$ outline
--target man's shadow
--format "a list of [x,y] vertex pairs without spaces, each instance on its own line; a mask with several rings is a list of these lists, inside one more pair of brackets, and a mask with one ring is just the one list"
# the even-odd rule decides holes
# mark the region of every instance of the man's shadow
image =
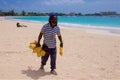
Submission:
[[28,76],[29,77],[30,77],[35,80],[39,79],[41,77],[48,75],[50,75],[50,72],[45,72],[45,71],[40,69],[36,70],[32,70],[29,66],[27,70],[22,70],[22,74],[24,74]]

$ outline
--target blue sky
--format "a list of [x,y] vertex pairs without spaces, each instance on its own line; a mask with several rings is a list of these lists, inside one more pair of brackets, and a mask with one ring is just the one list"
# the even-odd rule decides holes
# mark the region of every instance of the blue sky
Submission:
[[0,10],[7,11],[8,11],[12,9],[17,12],[22,12],[20,11],[24,10],[28,12],[34,11],[35,12],[40,12],[44,13],[49,12],[59,12],[66,13],[73,12],[80,13],[78,12],[85,13],[92,13],[104,11],[115,11],[119,13],[120,13],[120,0],[0,0]]

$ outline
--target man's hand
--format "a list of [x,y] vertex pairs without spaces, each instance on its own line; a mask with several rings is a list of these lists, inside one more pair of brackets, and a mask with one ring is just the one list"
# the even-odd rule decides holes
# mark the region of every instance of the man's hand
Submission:
[[61,42],[60,45],[60,47],[63,47],[63,42]]
[[38,44],[37,42],[36,47],[40,47],[41,46],[39,42]]

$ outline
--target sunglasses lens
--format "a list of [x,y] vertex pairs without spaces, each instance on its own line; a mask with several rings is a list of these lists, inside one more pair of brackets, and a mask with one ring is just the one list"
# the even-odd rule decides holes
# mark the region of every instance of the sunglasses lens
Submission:
[[56,23],[56,21],[51,21],[52,23]]
[[57,23],[57,21],[51,21],[52,24],[56,25]]

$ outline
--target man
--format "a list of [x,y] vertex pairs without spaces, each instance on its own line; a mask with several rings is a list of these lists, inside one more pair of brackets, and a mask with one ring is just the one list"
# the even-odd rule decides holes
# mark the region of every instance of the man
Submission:
[[46,51],[46,55],[42,57],[41,58],[41,65],[40,69],[44,69],[44,65],[45,66],[47,61],[50,55],[50,61],[51,69],[51,73],[56,74],[56,70],[55,72],[56,66],[56,35],[57,35],[60,42],[60,47],[63,47],[62,37],[61,36],[60,29],[57,24],[57,16],[55,14],[51,14],[49,17],[49,23],[45,24],[42,28],[38,38],[38,42],[37,45],[40,46],[40,41],[43,35],[44,38],[43,43],[43,44],[42,48]]

